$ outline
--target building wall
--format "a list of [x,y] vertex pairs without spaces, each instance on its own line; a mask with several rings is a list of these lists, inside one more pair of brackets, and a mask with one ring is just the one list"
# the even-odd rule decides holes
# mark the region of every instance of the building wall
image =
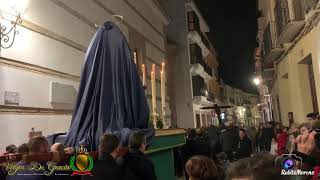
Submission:
[[219,64],[217,58],[216,54],[213,48],[210,48],[210,52],[209,54],[205,59],[206,63],[212,68],[213,72],[213,79],[208,82],[209,90],[210,92],[214,94],[216,101],[219,97],[220,99],[220,87],[218,71]]
[[[320,95],[319,62],[320,54],[319,49],[320,45],[320,41],[318,40],[320,36],[319,32],[320,28],[319,24],[297,43],[290,53],[277,65],[278,73],[277,79],[278,83],[278,92],[280,100],[281,116],[284,124],[288,125],[287,113],[291,111],[294,113],[294,118],[297,123],[302,123],[306,121],[305,115],[313,111],[308,75],[307,66],[304,64],[298,64],[306,57],[311,54],[316,86],[317,97],[319,106]],[[288,72],[288,78],[282,78],[282,76]]]
[[281,112],[278,110],[281,109],[280,104],[280,102],[278,103],[277,97],[280,98],[279,95],[279,83],[278,79],[275,79],[273,87],[271,90],[272,100],[273,111],[273,115],[274,121],[279,122],[280,122],[282,121]]
[[[2,49],[0,57],[9,58],[9,60],[0,59],[0,105],[4,104],[3,97],[4,91],[18,92],[20,95],[20,106],[35,108],[73,109],[73,104],[61,104],[57,105],[49,103],[49,85],[51,81],[58,82],[64,84],[70,85],[77,89],[79,85],[79,78],[84,59],[85,52],[96,30],[95,24],[100,25],[109,20],[117,22],[111,15],[118,14],[124,16],[124,22],[118,25],[126,37],[132,49],[137,48],[141,49],[143,62],[145,61],[148,73],[147,90],[147,96],[150,103],[150,82],[149,77],[151,65],[153,63],[157,64],[157,105],[159,113],[161,104],[160,93],[160,65],[166,58],[165,54],[166,38],[164,28],[165,24],[158,14],[150,6],[150,2],[144,0],[138,1],[126,0],[30,0],[27,13],[22,18],[26,20],[19,29],[19,33],[12,47],[8,49]],[[56,114],[49,115],[40,113],[31,115],[23,114],[17,112],[5,113],[0,112],[0,152],[7,145],[12,143],[17,145],[27,141],[27,133],[33,126],[37,130],[43,131],[44,135],[67,130],[70,126],[71,114],[62,115]]]
[[172,96],[174,97],[175,115],[177,123],[177,127],[182,128],[189,128],[195,126],[193,111],[193,100],[191,79],[190,70],[189,50],[188,49],[189,47],[187,39],[187,21],[185,6],[185,0],[176,0],[172,1],[169,1],[168,9],[168,13],[172,20],[168,27],[168,38],[177,48],[177,52],[175,58],[173,62],[174,70],[171,72],[175,74],[174,82],[175,86],[173,90]]

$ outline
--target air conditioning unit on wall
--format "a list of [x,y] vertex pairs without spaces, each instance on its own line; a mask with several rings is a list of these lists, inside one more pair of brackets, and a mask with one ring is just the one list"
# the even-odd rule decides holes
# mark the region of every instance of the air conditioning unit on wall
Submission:
[[49,93],[49,101],[50,103],[69,104],[74,104],[76,98],[77,92],[73,85],[64,84],[56,82],[52,82],[51,80],[50,84]]

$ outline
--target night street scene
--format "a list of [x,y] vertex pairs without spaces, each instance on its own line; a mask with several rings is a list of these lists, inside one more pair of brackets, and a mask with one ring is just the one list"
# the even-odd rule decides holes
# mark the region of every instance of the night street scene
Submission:
[[320,0],[88,0],[0,0],[0,180],[187,180],[320,180]]

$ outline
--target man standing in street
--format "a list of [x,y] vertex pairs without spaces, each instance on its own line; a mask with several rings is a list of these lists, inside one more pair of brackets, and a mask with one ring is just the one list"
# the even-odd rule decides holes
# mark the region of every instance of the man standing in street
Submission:
[[257,152],[256,142],[257,134],[258,134],[257,129],[253,126],[252,126],[248,128],[247,131],[247,137],[251,140],[252,146],[252,150],[253,152]]
[[144,154],[146,147],[146,138],[142,131],[135,131],[130,134],[129,139],[129,145],[130,151],[124,158],[124,160],[125,180],[140,180],[144,179],[149,180],[157,180],[156,176],[154,166],[150,159]]
[[250,156],[252,152],[252,145],[251,140],[247,137],[246,132],[244,129],[240,129],[239,132],[239,141],[237,155],[238,159],[247,158],[245,157],[250,157]]
[[216,153],[214,154],[218,153],[219,149],[218,150],[219,142],[218,128],[213,125],[210,125],[208,128],[208,138],[209,140],[211,153]]
[[234,160],[234,154],[237,150],[237,148],[239,137],[237,130],[233,127],[232,121],[228,121],[230,122],[227,122],[226,129],[221,132],[220,139],[220,143],[222,147],[222,151],[227,154],[229,160],[232,161]]

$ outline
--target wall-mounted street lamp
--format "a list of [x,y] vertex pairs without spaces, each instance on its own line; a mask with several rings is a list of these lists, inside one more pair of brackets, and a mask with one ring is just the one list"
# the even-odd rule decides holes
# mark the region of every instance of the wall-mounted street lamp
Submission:
[[258,86],[261,84],[261,79],[259,77],[255,77],[253,80],[253,83]]
[[[10,48],[13,44],[18,33],[17,29],[17,25],[22,23],[21,15],[24,14],[27,8],[29,1],[30,0],[0,0],[0,53],[2,48],[6,49]],[[4,23],[4,21],[10,22],[8,23]]]

